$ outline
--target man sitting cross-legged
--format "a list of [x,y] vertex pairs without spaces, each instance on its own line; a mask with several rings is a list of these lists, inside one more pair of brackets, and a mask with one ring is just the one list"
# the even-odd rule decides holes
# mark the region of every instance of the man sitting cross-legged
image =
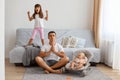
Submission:
[[[56,43],[56,33],[54,31],[50,31],[48,34],[49,43],[44,45],[41,49],[41,52],[38,54],[40,55],[35,58],[36,60],[36,61],[40,67],[44,68],[46,73],[50,73],[48,72],[55,73],[61,73],[61,69],[60,71],[58,68],[62,67],[62,66],[66,65],[67,62],[68,64],[69,59],[65,54],[63,48],[60,44]],[[58,69],[59,70],[55,70],[57,69]]]

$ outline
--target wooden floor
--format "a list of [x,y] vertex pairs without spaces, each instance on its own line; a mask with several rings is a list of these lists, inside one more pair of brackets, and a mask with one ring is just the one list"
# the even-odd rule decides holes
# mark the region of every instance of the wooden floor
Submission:
[[[23,67],[17,67],[13,64],[10,64],[8,59],[5,59],[5,80],[22,80],[25,70],[25,68]],[[97,67],[99,69],[105,74],[111,77],[112,79],[113,80],[120,80],[120,72],[116,70],[113,70],[109,67],[102,64],[98,64]],[[69,76],[65,79],[67,80],[71,80],[71,77]]]

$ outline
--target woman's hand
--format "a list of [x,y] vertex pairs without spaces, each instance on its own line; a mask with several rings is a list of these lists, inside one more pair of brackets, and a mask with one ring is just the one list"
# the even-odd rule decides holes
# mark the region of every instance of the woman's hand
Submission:
[[27,14],[30,15],[30,11],[28,11]]
[[46,10],[46,14],[48,14],[48,10]]
[[46,15],[45,20],[48,21],[48,10],[46,10]]
[[31,17],[30,15],[30,11],[27,12],[29,21],[32,21],[33,19],[32,15]]

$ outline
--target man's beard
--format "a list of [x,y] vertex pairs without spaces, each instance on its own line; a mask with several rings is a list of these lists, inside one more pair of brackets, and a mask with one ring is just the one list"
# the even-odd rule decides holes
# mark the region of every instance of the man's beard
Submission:
[[49,41],[52,43],[53,43],[57,42],[54,40]]

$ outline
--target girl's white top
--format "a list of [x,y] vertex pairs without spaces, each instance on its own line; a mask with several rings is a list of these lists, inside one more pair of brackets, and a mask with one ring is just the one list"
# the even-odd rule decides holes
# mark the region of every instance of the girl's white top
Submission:
[[41,19],[37,13],[35,16],[35,21],[34,28],[38,28],[39,27],[43,28],[44,27],[44,23],[42,17]]

